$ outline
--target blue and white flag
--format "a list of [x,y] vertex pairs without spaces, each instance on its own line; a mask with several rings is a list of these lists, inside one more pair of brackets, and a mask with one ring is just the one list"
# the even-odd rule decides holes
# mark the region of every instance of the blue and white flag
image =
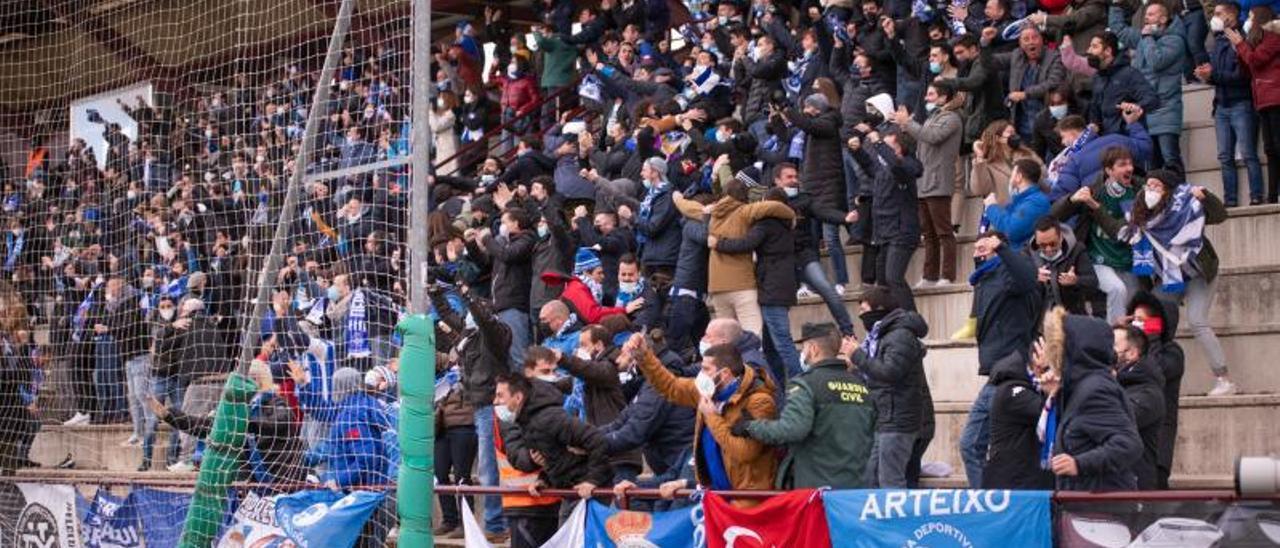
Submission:
[[980,546],[1016,546],[1027,548],[1052,546],[1050,495],[1049,491],[961,490],[938,489],[934,490],[855,490],[825,492],[823,501],[832,539],[842,539],[840,545],[854,547],[909,546],[951,547]]
[[191,494],[186,493],[166,491],[142,487],[135,487],[127,498],[138,516],[147,516],[141,522],[142,534],[147,548],[176,548],[179,544],[191,499]]
[[141,528],[139,523],[137,509],[128,498],[114,496],[101,487],[96,494],[94,500],[82,522],[82,532],[85,548],[137,548],[143,546]]
[[364,290],[356,290],[352,296],[347,317],[347,322],[345,334],[346,352],[347,357],[367,357],[371,355],[371,350],[369,341],[367,320],[368,316],[368,302]]
[[642,546],[660,546],[664,548],[692,548],[703,545],[702,520],[702,505],[694,505],[681,509],[662,512],[651,512],[625,511],[604,505],[593,500],[588,504],[584,530],[585,546],[599,548]]
[[365,523],[385,498],[385,494],[366,491],[355,491],[345,495],[331,490],[311,490],[277,497],[275,508],[275,521],[300,548],[349,547],[355,544]]

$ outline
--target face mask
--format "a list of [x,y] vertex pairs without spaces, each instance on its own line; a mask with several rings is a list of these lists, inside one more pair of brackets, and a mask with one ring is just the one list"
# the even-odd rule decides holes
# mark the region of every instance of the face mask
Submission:
[[337,287],[331,285],[327,290],[326,297],[331,301],[336,301],[340,299],[340,293]]
[[539,238],[546,238],[549,234],[549,229],[545,226],[541,225],[537,227],[537,233]]
[[1099,56],[1091,54],[1087,54],[1086,57],[1087,62],[1090,67],[1096,70],[1101,68],[1102,60]]
[[932,113],[937,110],[938,107],[939,106],[933,103],[926,103],[925,105],[925,109],[927,113]]
[[695,379],[695,386],[700,394],[706,397],[711,397],[714,395],[716,388],[716,382],[709,376],[704,373],[699,372]]
[[141,278],[141,285],[145,288],[149,289],[153,287],[155,282],[154,278]]
[[160,317],[165,321],[172,321],[175,315],[175,309],[171,308],[166,309],[160,309],[159,312]]
[[799,192],[799,188],[789,187],[783,187],[784,193],[790,198],[796,197]]
[[536,378],[545,382],[551,383],[555,383],[559,380],[558,376],[554,374],[545,374],[543,375],[537,375]]
[[588,361],[592,359],[592,354],[590,350],[585,348],[579,348],[575,353],[576,357],[581,360]]
[[645,189],[648,190],[652,190],[653,186],[653,183],[647,180],[643,180],[642,183]]
[[1066,116],[1068,112],[1068,106],[1064,104],[1065,105],[1053,105],[1049,106],[1049,111],[1052,117],[1056,120],[1060,120]]
[[540,334],[545,337],[549,337],[555,334],[556,330],[551,327],[547,322],[539,322],[538,327]]
[[515,421],[516,415],[507,405],[498,405],[493,407],[499,421],[506,423],[511,423]]
[[718,16],[717,21],[718,19],[718,24],[722,26],[727,24],[729,20],[730,19],[726,16]]
[[508,76],[513,79],[519,77],[519,72],[516,66],[512,65],[508,67],[507,72]]
[[1225,28],[1225,23],[1220,19],[1216,17],[1210,19],[1210,30],[1215,33],[1219,33],[1224,32]]
[[1250,17],[1244,24],[1242,28],[1245,34],[1249,34],[1253,26],[1253,21]]
[[464,325],[465,329],[476,329],[477,327],[476,321],[474,316],[472,313],[468,312],[464,319]]
[[1040,257],[1047,262],[1053,262],[1060,258],[1063,254],[1063,250],[1059,247],[1054,254],[1050,255],[1046,255],[1043,251],[1039,252]]
[[[442,109],[445,107],[445,103],[443,99],[437,99],[436,103],[437,107],[437,109]],[[370,115],[366,114],[366,118],[372,117]]]
[[137,197],[137,192],[133,190],[129,190],[126,194],[127,199],[131,201],[136,199]]
[[499,235],[503,237],[510,237],[510,230],[507,225],[504,224],[499,226]]
[[626,294],[634,294],[638,289],[638,282],[619,282],[619,292]]
[[1008,138],[1007,143],[1010,148],[1011,149],[1015,150],[1021,147],[1021,137],[1016,134]]
[[941,73],[943,69],[942,65],[937,62],[929,62],[929,69],[931,73],[936,75]]
[[715,138],[717,142],[724,143],[728,141],[730,137],[728,132],[722,129],[718,129],[715,133]]
[[1159,203],[1163,196],[1161,192],[1148,189],[1144,193],[1144,202],[1149,209],[1155,208]]
[[470,104],[476,102],[477,98],[476,96],[469,94],[468,94],[464,96],[464,102]]
[[705,341],[700,341],[699,343],[698,352],[700,356],[704,356],[706,353],[712,346],[711,344]]

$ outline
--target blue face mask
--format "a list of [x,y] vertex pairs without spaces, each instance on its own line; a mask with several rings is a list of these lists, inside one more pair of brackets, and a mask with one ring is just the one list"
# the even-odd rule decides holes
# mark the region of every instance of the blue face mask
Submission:
[[546,238],[549,234],[549,229],[545,225],[541,225],[537,227],[537,233],[539,238]]
[[929,69],[931,73],[936,75],[942,72],[943,68],[941,64],[936,62],[929,62]]
[[327,290],[327,296],[328,300],[332,301],[336,301],[340,299],[340,293],[337,287],[331,285]]

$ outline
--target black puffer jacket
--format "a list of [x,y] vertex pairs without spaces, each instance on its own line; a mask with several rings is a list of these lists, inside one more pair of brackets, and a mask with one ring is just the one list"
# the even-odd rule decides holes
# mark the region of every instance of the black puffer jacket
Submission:
[[723,253],[739,254],[744,253],[755,253],[755,272],[759,305],[788,307],[796,305],[796,292],[798,288],[796,273],[796,257],[791,222],[773,218],[766,218],[755,222],[743,238],[721,240],[717,242],[716,250]]
[[803,189],[812,195],[814,200],[826,207],[842,208],[846,202],[845,195],[845,182],[843,168],[840,113],[832,107],[826,107],[815,116],[809,116],[797,109],[789,110],[788,119],[806,135],[803,164],[801,168],[801,184]]
[[[691,444],[694,427],[695,409],[674,405],[656,391],[650,383],[645,380],[640,391],[613,421],[600,427],[605,437],[610,455],[643,447],[645,460],[656,475],[661,475],[673,468],[679,468],[682,463],[678,459]],[[678,377],[693,377],[696,371],[690,370],[676,354],[668,349],[657,354],[663,365]]]
[[[538,472],[547,485],[554,488],[570,488],[585,480],[599,486],[608,484],[612,478],[604,437],[598,429],[569,416],[563,407],[563,397],[559,389],[549,383],[536,379],[531,382],[533,386],[515,421],[522,431],[523,443],[518,455],[508,454],[514,467],[525,472]],[[545,457],[545,466],[535,465],[528,453],[536,450]],[[581,455],[568,450],[572,447],[586,452]]]
[[767,108],[771,96],[775,90],[782,91],[782,80],[787,74],[787,64],[784,54],[776,49],[771,55],[757,62],[747,57],[735,63],[733,76],[736,82],[746,89],[746,100],[743,111],[744,124],[749,126],[753,123],[766,117],[768,112]]
[[863,136],[853,128],[862,123],[867,123],[873,127],[881,121],[872,119],[867,110],[866,103],[867,99],[883,93],[889,93],[893,91],[878,78],[862,78],[860,74],[851,72],[852,59],[845,52],[847,48],[833,49],[829,66],[829,71],[833,80],[841,87],[841,141],[846,142],[852,136]]
[[1132,464],[1142,457],[1142,443],[1135,425],[1134,415],[1123,389],[1111,374],[1111,364],[1115,362],[1112,328],[1101,319],[1079,316],[1069,316],[1064,319],[1065,345],[1062,383],[1056,404],[1060,411],[1055,452],[1072,456],[1076,461],[1078,476],[1057,476],[1057,488],[1064,490],[1097,491],[1135,490],[1137,486]]
[[1180,318],[1177,304],[1161,301],[1149,292],[1143,291],[1135,295],[1128,307],[1128,314],[1132,315],[1138,304],[1144,304],[1163,318],[1163,331],[1157,339],[1148,341],[1147,356],[1158,363],[1164,383],[1162,393],[1164,398],[1165,412],[1160,434],[1157,484],[1159,489],[1168,489],[1168,479],[1171,471],[1178,426],[1178,418],[1180,387],[1185,370],[1185,352],[1175,338]]
[[530,309],[530,292],[533,275],[532,259],[537,239],[534,233],[526,231],[506,237],[498,236],[488,236],[483,239],[483,248],[490,262],[493,274],[492,292],[495,310],[500,311],[510,309],[525,311]]
[[1138,431],[1143,447],[1141,459],[1135,462],[1133,467],[1140,490],[1153,490],[1157,488],[1157,471],[1159,442],[1165,411],[1163,392],[1164,382],[1158,361],[1148,354],[1131,366],[1118,370],[1116,379],[1124,389],[1135,418]]
[[879,321],[879,340],[875,357],[860,349],[854,352],[851,361],[867,378],[877,412],[876,432],[919,432],[924,422],[923,415],[924,402],[921,396],[927,383],[923,364],[926,348],[920,340],[928,334],[928,325],[918,313],[896,309]]
[[917,190],[917,179],[923,174],[923,165],[912,155],[900,157],[885,143],[879,142],[853,152],[853,157],[867,174],[873,174],[873,182],[870,188],[874,243],[879,245],[892,244],[916,247],[920,237]]
[[1022,353],[1025,357],[1036,332],[1037,321],[1040,317],[1039,290],[1035,268],[1025,257],[1015,252],[1007,245],[1001,245],[997,250],[997,255],[1002,263],[990,271],[982,274],[974,288],[974,315],[977,319],[977,341],[979,352],[979,375],[987,376],[995,362],[1014,352]]
[[476,324],[476,328],[466,329],[463,317],[456,313],[441,294],[433,292],[431,296],[432,304],[436,312],[453,333],[462,333],[461,338],[456,346],[462,371],[462,383],[467,401],[477,408],[492,405],[497,375],[509,371],[511,336],[510,328],[497,318],[488,302],[471,296],[464,296],[465,303]]
[[990,410],[990,443],[987,462],[983,472],[983,489],[1030,489],[1045,490],[1053,488],[1053,477],[1050,472],[1041,468],[1039,454],[1041,445],[1037,436],[1037,424],[1045,404],[1046,396],[1035,389],[1030,377],[1025,358],[1019,353],[1013,353],[1000,360],[992,367],[991,382],[995,387]]
[[[617,368],[611,360],[616,357],[617,349],[613,350],[591,360],[583,360],[574,356],[562,355],[560,365],[571,374],[584,382],[583,401],[588,424],[598,427],[608,424],[617,419],[627,404],[622,385]],[[642,465],[640,451],[629,451],[617,453],[610,452],[610,462],[615,465],[632,465],[638,470]]]

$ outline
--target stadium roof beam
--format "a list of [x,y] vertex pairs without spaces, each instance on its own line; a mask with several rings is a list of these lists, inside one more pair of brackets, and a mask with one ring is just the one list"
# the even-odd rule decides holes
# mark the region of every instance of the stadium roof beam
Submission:
[[44,6],[58,18],[69,22],[87,35],[124,63],[129,70],[129,75],[135,79],[163,80],[174,76],[174,71],[159,62],[149,53],[104,21],[103,16],[113,10],[133,3],[137,0],[112,0],[102,3],[96,3],[91,0],[43,0]]

